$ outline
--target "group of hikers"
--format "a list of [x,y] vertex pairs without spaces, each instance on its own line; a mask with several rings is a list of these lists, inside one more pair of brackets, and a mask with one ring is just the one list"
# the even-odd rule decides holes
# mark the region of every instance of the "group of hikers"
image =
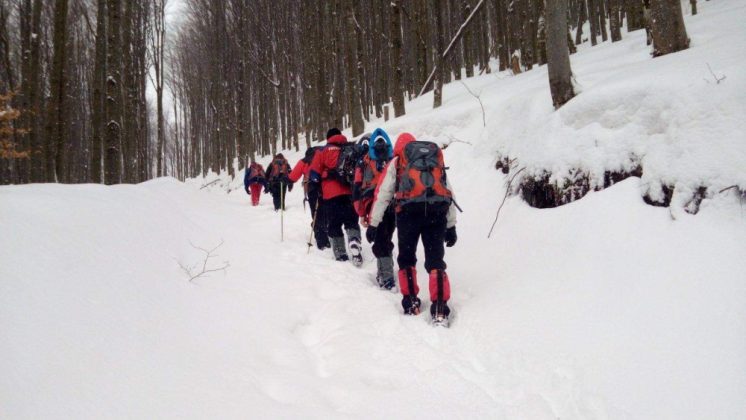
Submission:
[[[363,265],[360,225],[366,228],[365,236],[377,260],[377,283],[381,288],[391,290],[398,284],[403,297],[402,306],[405,314],[416,315],[420,313],[421,303],[416,268],[416,248],[421,237],[425,253],[425,267],[429,275],[430,312],[434,323],[447,325],[449,317],[450,284],[444,259],[445,249],[457,242],[456,225],[457,204],[447,179],[442,150],[433,142],[417,141],[411,133],[400,133],[394,145],[386,132],[379,128],[369,135],[364,135],[359,142],[351,142],[335,127],[326,133],[326,145],[308,148],[303,158],[291,169],[281,152],[274,156],[266,171],[253,159],[246,169],[244,183],[246,192],[251,195],[253,206],[258,205],[261,191],[272,194],[275,211],[284,210],[285,195],[302,176],[303,190],[311,211],[313,235],[318,249],[331,248],[336,261],[351,261],[357,266]],[[395,277],[392,251],[394,230],[398,241],[398,272]]]

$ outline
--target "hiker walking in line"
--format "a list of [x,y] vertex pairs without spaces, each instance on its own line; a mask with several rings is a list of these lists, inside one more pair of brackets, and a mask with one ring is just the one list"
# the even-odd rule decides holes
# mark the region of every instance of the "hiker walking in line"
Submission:
[[285,196],[287,191],[292,189],[292,184],[290,183],[288,178],[290,170],[289,163],[284,157],[282,153],[278,153],[268,166],[267,173],[267,178],[268,188],[265,188],[265,193],[270,192],[273,198],[273,202],[275,211],[282,209],[283,211],[285,208]]
[[357,266],[362,265],[362,249],[360,239],[361,238],[357,215],[353,207],[351,199],[351,180],[347,180],[345,176],[340,173],[340,168],[344,165],[346,157],[355,145],[347,142],[347,138],[336,128],[332,128],[326,133],[327,145],[320,150],[316,152],[311,163],[310,174],[310,183],[320,183],[324,205],[324,212],[326,217],[328,233],[335,259],[339,261],[345,261],[349,259],[342,229],[343,225],[347,234],[350,251],[353,263]]
[[303,177],[302,183],[305,196],[304,200],[308,201],[311,213],[313,232],[318,249],[323,249],[331,247],[328,239],[326,221],[324,217],[323,204],[323,199],[321,196],[321,186],[317,183],[310,183],[310,166],[314,156],[320,147],[311,147],[306,150],[305,157],[298,161],[289,175],[289,182],[294,183]]
[[266,175],[264,169],[261,164],[257,163],[254,158],[251,158],[249,166],[245,170],[244,182],[245,192],[251,196],[252,206],[256,206],[259,204],[262,187],[266,188],[267,184]]
[[402,305],[405,314],[415,315],[420,313],[421,300],[417,297],[419,291],[416,272],[416,248],[421,237],[425,253],[425,268],[429,274],[430,312],[434,323],[447,326],[450,309],[447,304],[450,297],[450,284],[446,269],[444,243],[448,248],[456,244],[456,208],[453,193],[447,180],[442,150],[432,142],[417,141],[410,133],[402,133],[397,139],[394,149],[394,157],[385,168],[377,186],[370,216],[370,225],[366,232],[366,238],[373,241],[377,236],[377,230],[382,224],[387,210],[392,203],[395,207],[398,244],[399,285],[403,296]]
[[[393,158],[393,145],[387,133],[379,127],[370,136],[368,144],[368,151],[358,165],[355,174],[355,179],[353,187],[353,202],[357,213],[360,217],[360,222],[363,227],[369,226],[374,194],[385,165]],[[381,221],[375,230],[375,235],[368,238],[368,242],[373,242],[372,250],[377,260],[377,272],[376,279],[380,288],[391,289],[395,286],[392,252],[394,248],[392,239],[395,228],[395,216],[394,205],[390,204],[385,210]]]

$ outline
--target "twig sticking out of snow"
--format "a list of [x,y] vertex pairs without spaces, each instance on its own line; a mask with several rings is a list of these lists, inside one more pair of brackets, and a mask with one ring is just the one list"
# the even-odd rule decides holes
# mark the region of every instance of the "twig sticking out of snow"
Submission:
[[527,168],[523,167],[517,171],[510,179],[506,188],[505,194],[499,207],[498,208],[497,213],[487,237],[490,238],[499,216],[501,210],[504,204],[511,189],[514,180],[522,171]]
[[481,90],[479,94],[475,94],[462,79],[461,83],[469,93],[479,101],[482,112],[483,122],[483,127],[486,127],[486,117],[485,110],[483,104],[481,100]]
[[[710,66],[709,63],[706,63],[707,66],[709,70],[716,82],[716,84],[718,84],[722,81],[725,80],[727,76],[723,75],[722,77],[718,77],[714,72]],[[709,82],[706,78],[705,81]]]
[[210,272],[223,271],[230,266],[228,261],[224,261],[222,267],[214,267],[208,268],[208,263],[210,258],[213,258],[219,255],[212,255],[219,247],[223,245],[224,242],[221,238],[221,242],[213,248],[209,250],[194,245],[191,241],[189,242],[192,247],[205,253],[205,257],[202,263],[201,271],[197,272],[195,271],[197,264],[190,267],[186,266],[180,262],[178,263],[182,270],[190,277],[188,282],[190,282]]
[[467,144],[471,146],[472,144],[471,142],[465,141],[457,138],[450,134],[446,134],[449,140],[447,143],[442,143],[441,148],[443,149],[447,148],[450,144],[455,143],[462,143]]
[[216,179],[206,184],[201,186],[200,189],[200,190],[216,183],[219,181],[220,181],[220,179]]
[[717,193],[722,193],[726,191],[731,189],[738,188],[738,185],[732,185],[730,186],[722,189]]

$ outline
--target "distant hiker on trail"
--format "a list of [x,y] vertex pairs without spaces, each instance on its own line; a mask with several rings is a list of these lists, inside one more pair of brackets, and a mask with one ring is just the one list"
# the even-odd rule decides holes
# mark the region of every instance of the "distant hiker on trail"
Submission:
[[263,185],[266,189],[267,182],[264,168],[251,157],[250,165],[245,169],[244,184],[246,193],[251,195],[252,206],[257,206],[260,200],[261,192]]
[[357,266],[362,265],[362,255],[361,238],[357,215],[353,207],[351,199],[351,186],[347,179],[339,173],[339,167],[343,165],[347,153],[354,144],[348,144],[347,139],[337,128],[332,128],[326,133],[327,145],[317,152],[312,161],[310,171],[310,182],[315,183],[320,183],[324,202],[324,210],[327,222],[328,233],[335,259],[339,261],[345,261],[349,260],[342,230],[343,224],[346,231],[353,263]]
[[284,157],[282,153],[278,153],[268,166],[267,173],[268,188],[265,188],[265,193],[270,192],[273,198],[273,202],[275,211],[282,209],[283,211],[285,208],[285,197],[288,190],[292,191],[292,185],[289,180],[290,167],[288,162]]
[[456,210],[453,194],[447,181],[442,151],[435,143],[418,141],[408,132],[398,136],[394,149],[394,157],[384,169],[376,190],[366,237],[370,240],[377,238],[377,228],[381,227],[387,210],[392,203],[396,206],[396,223],[398,234],[398,275],[404,314],[419,315],[421,302],[417,295],[419,291],[416,275],[416,248],[421,236],[425,253],[425,267],[429,274],[429,290],[432,303],[430,310],[434,323],[447,326],[450,312],[447,302],[450,297],[450,286],[444,259],[444,242],[449,248],[456,243]]
[[[368,152],[357,166],[353,188],[353,201],[356,210],[361,219],[361,224],[364,228],[369,226],[370,216],[375,190],[385,166],[393,156],[393,145],[387,133],[379,127],[371,135],[368,144]],[[395,286],[392,252],[394,248],[392,239],[395,228],[395,207],[392,203],[386,208],[382,220],[374,231],[375,236],[367,238],[369,242],[373,242],[372,250],[377,259],[377,274],[376,279],[380,288],[391,289]]]
[[308,201],[311,213],[313,230],[313,234],[315,238],[318,249],[323,249],[331,247],[328,239],[326,221],[324,217],[323,208],[323,199],[321,196],[321,187],[318,183],[310,183],[310,166],[315,154],[319,149],[319,147],[311,147],[306,150],[305,157],[298,161],[289,175],[290,182],[295,183],[303,176],[302,183],[305,195],[304,200]]

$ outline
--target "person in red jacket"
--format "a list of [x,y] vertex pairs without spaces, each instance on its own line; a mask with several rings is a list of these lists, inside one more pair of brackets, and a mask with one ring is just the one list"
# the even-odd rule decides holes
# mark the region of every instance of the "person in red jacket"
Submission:
[[346,231],[353,263],[357,266],[362,265],[362,249],[360,239],[361,238],[357,215],[353,207],[351,199],[351,186],[345,181],[335,175],[339,156],[343,147],[354,147],[347,146],[347,138],[336,128],[332,128],[326,133],[327,145],[315,153],[310,169],[310,183],[320,183],[327,225],[327,230],[336,261],[349,261],[342,226]]
[[294,183],[298,181],[303,177],[302,186],[303,184],[304,193],[309,204],[317,247],[322,250],[330,247],[330,245],[327,233],[326,223],[323,212],[323,200],[321,196],[320,185],[317,183],[310,183],[310,165],[318,147],[311,147],[306,150],[304,158],[298,161],[289,175],[290,182]]
[[[367,152],[356,168],[353,190],[353,201],[363,227],[368,227],[376,187],[386,164],[393,156],[393,146],[387,133],[379,127],[372,134],[369,139]],[[390,205],[385,212],[381,222],[377,228],[375,237],[368,240],[373,243],[372,250],[377,260],[377,272],[376,279],[380,287],[389,290],[395,287],[394,268],[392,253],[394,246],[392,239],[395,228],[395,217],[394,206]]]

